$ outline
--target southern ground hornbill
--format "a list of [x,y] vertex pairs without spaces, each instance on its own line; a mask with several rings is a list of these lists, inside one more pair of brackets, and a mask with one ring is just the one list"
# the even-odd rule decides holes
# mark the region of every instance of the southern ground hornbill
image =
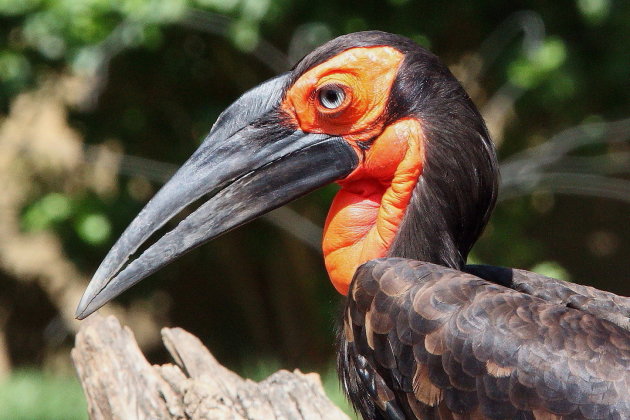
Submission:
[[[132,222],[101,264],[78,307],[77,317],[82,319],[137,282],[194,247],[334,180],[341,186],[326,219],[323,246],[326,268],[336,289],[347,297],[339,335],[338,366],[342,383],[356,409],[367,419],[630,419],[630,299],[516,269],[465,265],[467,255],[485,226],[497,197],[497,165],[495,151],[481,115],[459,83],[437,57],[402,36],[370,31],[335,38],[306,56],[291,70],[247,92],[222,113],[202,145]],[[202,204],[175,228],[148,246],[148,238],[190,203]],[[143,243],[147,250],[132,259]]]

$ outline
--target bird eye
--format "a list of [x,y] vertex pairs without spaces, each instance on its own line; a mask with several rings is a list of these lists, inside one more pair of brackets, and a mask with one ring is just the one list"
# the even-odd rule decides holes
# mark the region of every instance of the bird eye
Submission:
[[318,97],[320,104],[324,107],[328,109],[335,109],[342,105],[346,97],[346,93],[342,87],[334,85],[329,85],[323,87],[319,89],[318,93]]

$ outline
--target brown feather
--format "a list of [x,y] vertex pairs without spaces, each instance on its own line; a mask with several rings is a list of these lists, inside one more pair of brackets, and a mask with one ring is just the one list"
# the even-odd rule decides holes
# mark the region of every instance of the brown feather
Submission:
[[490,360],[486,362],[486,367],[488,374],[494,377],[498,378],[503,377],[507,377],[511,375],[514,369],[511,367],[504,367],[500,366],[494,362]]
[[423,364],[417,364],[415,367],[415,371],[413,377],[413,386],[414,394],[419,401],[431,407],[436,406],[443,399],[442,390],[430,381],[427,366]]
[[374,333],[373,331],[371,318],[372,316],[372,311],[370,310],[366,313],[365,318],[364,324],[365,330],[365,336],[369,347],[370,347],[373,351],[375,347],[374,344]]
[[345,310],[346,314],[344,320],[343,319],[344,334],[346,341],[350,343],[354,342],[354,335],[352,327],[352,316],[350,310]]
[[536,420],[560,420],[563,418],[559,415],[553,414],[545,410],[533,410],[532,412]]

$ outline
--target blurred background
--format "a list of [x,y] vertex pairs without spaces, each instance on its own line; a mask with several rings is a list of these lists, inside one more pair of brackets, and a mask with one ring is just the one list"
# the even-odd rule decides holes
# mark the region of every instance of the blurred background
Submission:
[[[437,53],[464,85],[485,116],[502,160],[502,191],[494,216],[471,256],[471,261],[522,268],[629,295],[630,211],[630,2],[609,0],[568,0],[552,2],[452,1],[446,3],[408,0],[291,2],[286,0],[0,0],[0,375],[0,419],[86,419],[85,403],[68,355],[79,324],[72,316],[87,281],[117,237],[152,195],[199,144],[220,112],[244,91],[286,69],[319,44],[345,33],[375,28],[404,35]],[[160,343],[159,328],[178,325],[199,336],[223,364],[256,380],[282,367],[321,372],[330,396],[342,403],[333,369],[333,337],[341,299],[327,280],[319,247],[322,225],[336,186],[330,186],[198,249],[139,284],[100,312],[115,314],[132,329],[151,363],[169,361]]]

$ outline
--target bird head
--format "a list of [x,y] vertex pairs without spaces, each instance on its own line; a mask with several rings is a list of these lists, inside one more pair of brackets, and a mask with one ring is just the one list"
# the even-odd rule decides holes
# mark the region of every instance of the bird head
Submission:
[[[323,249],[326,267],[334,287],[344,295],[358,266],[371,259],[389,255],[415,258],[459,268],[486,223],[496,198],[497,181],[495,152],[479,112],[450,71],[434,55],[405,37],[371,30],[342,36],[315,49],[291,70],[246,92],[220,115],[203,143],[130,224],[96,271],[77,309],[77,317],[82,319],[142,279],[193,248],[324,185],[335,182],[342,186],[331,206],[324,228]],[[173,229],[149,244],[150,237],[191,203],[199,206]],[[134,256],[142,246],[146,250]]]

